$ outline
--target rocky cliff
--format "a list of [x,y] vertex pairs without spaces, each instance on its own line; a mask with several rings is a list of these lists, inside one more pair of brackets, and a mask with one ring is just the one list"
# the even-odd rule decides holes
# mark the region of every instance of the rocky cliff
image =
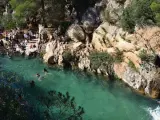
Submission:
[[106,71],[99,68],[95,70],[91,66],[91,62],[89,58],[91,51],[106,52],[111,55],[115,55],[117,54],[116,50],[118,50],[122,53],[123,61],[117,63],[115,62],[113,66],[114,71],[117,76],[130,86],[141,93],[149,96],[153,98],[157,98],[160,97],[160,42],[159,38],[160,28],[158,27],[150,27],[146,26],[142,28],[138,27],[135,27],[135,32],[131,34],[123,30],[120,26],[120,17],[122,14],[122,10],[131,3],[131,0],[103,0],[97,3],[96,3],[94,7],[88,9],[82,18],[81,24],[75,23],[71,25],[68,29],[66,33],[70,41],[60,41],[56,39],[51,40],[43,45],[45,49],[43,49],[44,56],[43,57],[44,61],[49,64],[57,64],[63,66],[65,65],[64,55],[66,55],[70,58],[69,62],[71,66],[76,66],[83,70],[86,70],[94,72],[106,74],[107,75]]

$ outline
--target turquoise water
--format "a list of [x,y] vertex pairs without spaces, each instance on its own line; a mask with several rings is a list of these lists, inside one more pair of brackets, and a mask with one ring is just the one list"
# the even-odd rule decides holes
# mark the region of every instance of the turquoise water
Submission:
[[[50,68],[45,65],[38,59],[15,58],[11,60],[6,57],[1,57],[0,60],[1,65],[1,69],[8,71],[14,72],[20,76],[26,81],[33,80],[35,81],[37,87],[44,91],[52,90],[56,90],[65,93],[67,90],[71,96],[74,96],[77,104],[85,108],[84,120],[153,120],[159,120],[159,117],[157,117],[159,114],[157,109],[158,105],[155,101],[140,95],[134,93],[130,88],[126,87],[123,83],[119,81],[115,81],[114,83],[109,83],[103,79],[98,79],[94,77],[86,75],[80,72],[66,71],[58,69]],[[28,84],[25,85],[28,86],[28,90],[26,90],[28,96],[32,96],[37,95],[42,93],[36,89],[30,89]],[[43,77],[40,81],[35,77],[36,73],[40,73]],[[49,75],[44,75],[43,70],[45,66],[49,71]],[[154,113],[157,112],[157,114]]]

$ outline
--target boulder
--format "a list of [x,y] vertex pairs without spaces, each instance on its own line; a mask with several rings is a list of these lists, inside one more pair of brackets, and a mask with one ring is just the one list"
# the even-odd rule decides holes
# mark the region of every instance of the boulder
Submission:
[[67,32],[68,35],[70,39],[76,42],[80,41],[85,42],[86,36],[86,35],[83,29],[81,29],[83,28],[79,26],[81,25],[76,24],[74,24],[70,26]]
[[92,44],[95,49],[100,51],[101,50],[106,50],[107,46],[107,41],[105,37],[105,36],[107,33],[107,29],[109,26],[110,25],[106,22],[101,25],[94,31],[92,39]]
[[102,13],[101,17],[102,21],[107,21],[114,24],[119,24],[119,17],[122,15],[123,11],[122,10],[124,7],[122,3],[122,0],[121,2],[118,0],[119,1],[115,0],[108,0],[110,1],[106,1],[106,6],[103,12]]
[[93,8],[88,8],[88,9],[84,14],[82,17],[82,21],[83,25],[84,28],[87,33],[92,33],[94,29],[100,22],[99,16],[99,12],[96,8],[92,7]]

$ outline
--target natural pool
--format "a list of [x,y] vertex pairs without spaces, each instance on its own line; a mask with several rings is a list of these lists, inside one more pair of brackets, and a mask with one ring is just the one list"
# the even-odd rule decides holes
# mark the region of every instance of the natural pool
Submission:
[[[156,101],[146,98],[135,93],[129,88],[125,86],[122,82],[116,81],[113,83],[109,83],[102,79],[98,79],[92,76],[85,75],[84,73],[78,72],[60,70],[60,69],[49,68],[41,62],[38,58],[32,59],[28,59],[17,57],[10,59],[6,57],[0,57],[1,69],[10,72],[15,72],[19,76],[23,77],[24,81],[34,80],[36,84],[36,87],[38,87],[45,91],[52,90],[56,90],[65,93],[67,90],[70,94],[70,95],[75,97],[77,104],[85,108],[84,120],[160,120],[160,110]],[[35,89],[29,89],[29,85],[25,92],[28,94],[28,97],[36,95],[41,93]],[[36,73],[39,73],[45,77],[41,81],[36,78]],[[49,75],[44,75],[43,68],[47,68],[49,71]]]

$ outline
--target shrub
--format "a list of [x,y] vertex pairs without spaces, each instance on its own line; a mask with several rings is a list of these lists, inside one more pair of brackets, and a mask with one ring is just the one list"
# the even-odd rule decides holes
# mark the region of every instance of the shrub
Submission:
[[141,52],[140,50],[139,57],[140,57],[142,61],[149,62],[154,62],[155,58],[155,55],[148,54],[146,50],[142,50]]
[[118,49],[116,49],[116,54],[114,58],[114,60],[116,63],[120,63],[123,62],[123,52],[122,52]]
[[150,6],[150,7],[154,13],[155,14],[155,18],[157,25],[160,25],[160,2],[155,1],[157,2],[153,1],[151,5]]
[[95,69],[97,69],[102,66],[104,67],[108,75],[108,77],[111,81],[112,80],[115,78],[113,67],[113,63],[114,63],[113,57],[106,52],[93,52],[92,54],[91,52],[89,59],[90,57],[91,63],[91,67]]
[[65,62],[69,62],[73,61],[74,58],[70,50],[66,50],[65,52],[64,50],[62,57],[63,55],[63,61]]
[[[55,119],[64,120],[82,120],[82,117],[85,112],[83,107],[79,106],[78,108],[76,105],[75,98],[70,96],[68,92],[65,93],[67,94],[60,93],[62,92],[57,92],[53,90],[49,91],[46,95],[37,96],[39,97],[37,98],[39,102],[44,108],[43,112],[44,114],[44,119],[47,120]],[[55,111],[53,109],[54,107]]]
[[111,55],[110,55],[106,52],[93,52],[89,55],[91,56],[89,57],[91,61],[92,67],[96,69],[100,67],[102,65],[108,64],[112,64],[113,63],[113,59]]
[[136,25],[142,26],[146,25],[150,25],[155,24],[155,20],[153,11],[151,10],[150,6],[152,2],[152,0],[133,0],[131,4],[131,5],[124,9],[121,19],[121,25],[123,29],[130,32],[134,32],[134,29]]
[[9,30],[16,27],[16,23],[15,20],[13,20],[11,15],[6,15],[2,17],[1,22],[2,26],[6,29]]
[[129,67],[136,71],[138,71],[134,63],[130,60],[129,59],[128,65]]

